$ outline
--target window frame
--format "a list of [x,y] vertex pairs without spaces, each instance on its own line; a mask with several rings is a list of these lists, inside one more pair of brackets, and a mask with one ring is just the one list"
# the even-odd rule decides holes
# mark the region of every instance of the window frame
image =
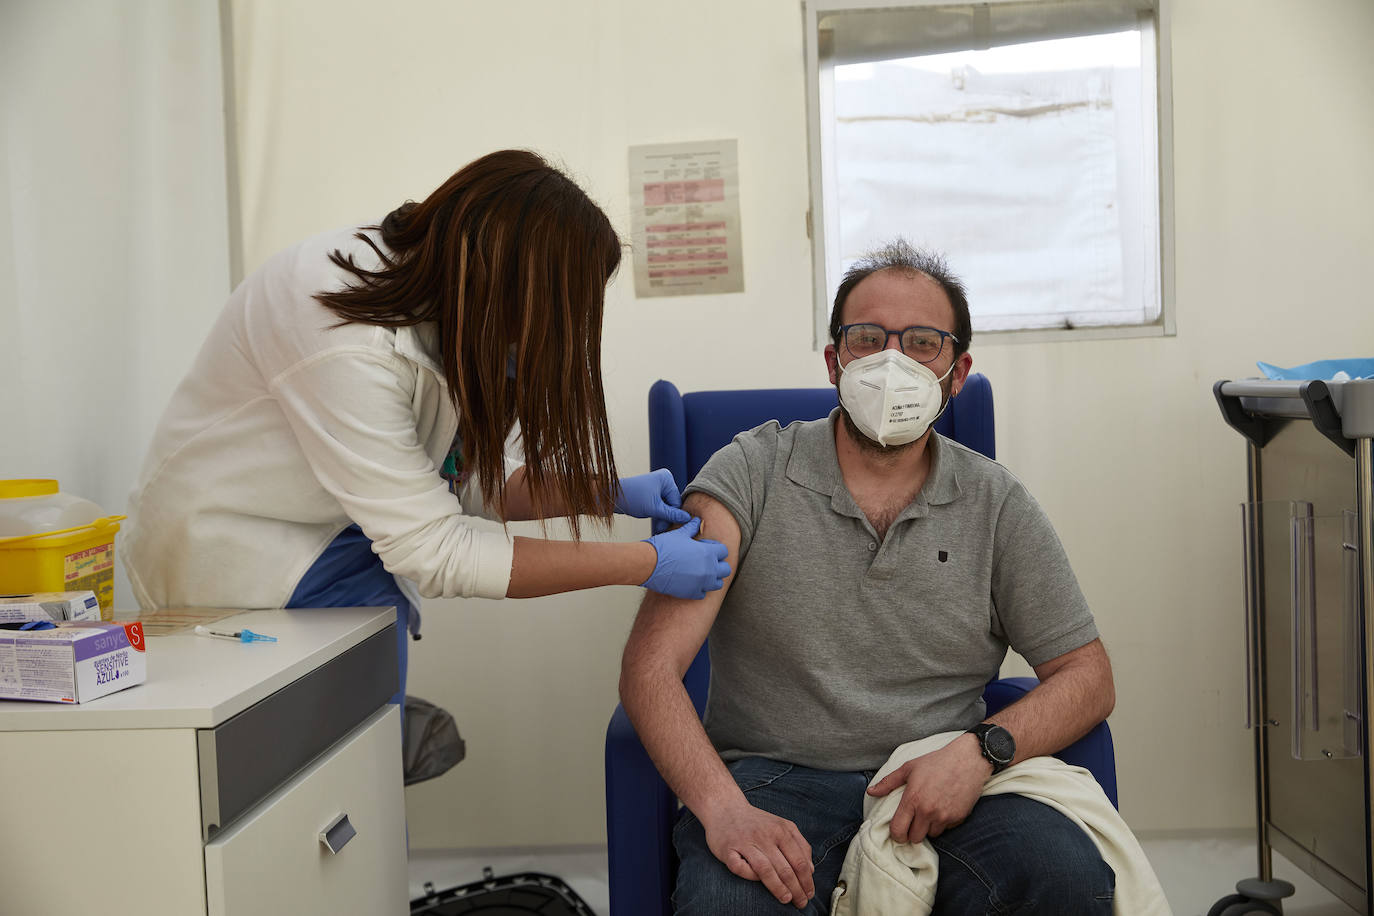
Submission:
[[[826,248],[826,233],[838,234],[834,175],[830,182],[824,181],[826,164],[834,162],[828,132],[821,130],[822,123],[834,122],[833,100],[823,91],[820,77],[819,24],[826,16],[839,13],[956,5],[970,0],[803,0],[803,10],[810,208],[807,213],[807,229],[812,251],[812,307],[817,351],[829,343],[829,284]],[[978,331],[979,340],[1003,343],[1024,343],[1176,336],[1174,222],[1174,181],[1172,155],[1171,0],[1155,0],[1155,64],[1157,127],[1160,316],[1150,324],[1112,325],[1066,329],[1057,328]],[[1029,0],[979,0],[984,5],[1023,4]]]

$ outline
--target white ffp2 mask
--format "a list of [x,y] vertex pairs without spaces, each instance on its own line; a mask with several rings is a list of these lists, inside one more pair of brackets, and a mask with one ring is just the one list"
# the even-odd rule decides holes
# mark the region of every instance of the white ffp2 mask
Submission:
[[904,445],[920,438],[943,410],[942,381],[953,371],[953,363],[944,376],[937,377],[931,369],[895,349],[886,349],[854,360],[840,370],[839,391],[841,402],[855,424],[865,435],[884,446]]

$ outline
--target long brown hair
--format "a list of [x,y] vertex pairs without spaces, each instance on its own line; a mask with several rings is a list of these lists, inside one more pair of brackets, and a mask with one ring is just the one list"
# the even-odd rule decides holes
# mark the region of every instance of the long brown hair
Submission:
[[[408,201],[377,225],[384,248],[379,249],[363,231],[357,236],[375,249],[383,262],[377,270],[364,269],[336,249],[330,259],[357,279],[344,289],[315,296],[345,321],[395,327],[435,322],[444,375],[458,416],[464,465],[475,473],[487,504],[505,505],[504,443],[516,420],[521,428],[527,479],[536,516],[562,501],[570,514],[574,539],[580,536],[579,515],[610,519],[616,479],[601,376],[601,338],[605,288],[621,261],[621,244],[607,217],[572,180],[531,151],[505,150],[485,155],[459,170],[422,202]],[[508,380],[508,357],[513,351],[517,380]]]

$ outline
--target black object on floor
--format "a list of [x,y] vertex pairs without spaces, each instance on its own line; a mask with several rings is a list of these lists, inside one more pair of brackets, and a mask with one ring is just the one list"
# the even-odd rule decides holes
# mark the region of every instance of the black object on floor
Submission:
[[404,705],[403,753],[404,781],[407,786],[439,776],[465,758],[465,744],[450,713],[430,702],[414,696],[406,695]]
[[483,868],[483,879],[437,892],[429,881],[424,884],[425,896],[411,901],[410,916],[467,916],[474,914],[489,916],[596,916],[581,897],[559,878],[545,874],[529,872],[497,877],[490,868]]

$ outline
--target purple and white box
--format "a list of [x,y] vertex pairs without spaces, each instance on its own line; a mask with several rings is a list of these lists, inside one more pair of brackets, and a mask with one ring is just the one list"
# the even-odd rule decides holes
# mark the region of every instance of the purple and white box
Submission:
[[0,595],[0,623],[19,623],[33,621],[100,620],[100,610],[94,591],[81,591],[36,593],[16,595]]
[[16,699],[68,703],[85,702],[143,682],[146,678],[146,643],[141,623],[111,623],[96,621],[66,621],[51,629],[22,631],[0,630],[0,699]]

